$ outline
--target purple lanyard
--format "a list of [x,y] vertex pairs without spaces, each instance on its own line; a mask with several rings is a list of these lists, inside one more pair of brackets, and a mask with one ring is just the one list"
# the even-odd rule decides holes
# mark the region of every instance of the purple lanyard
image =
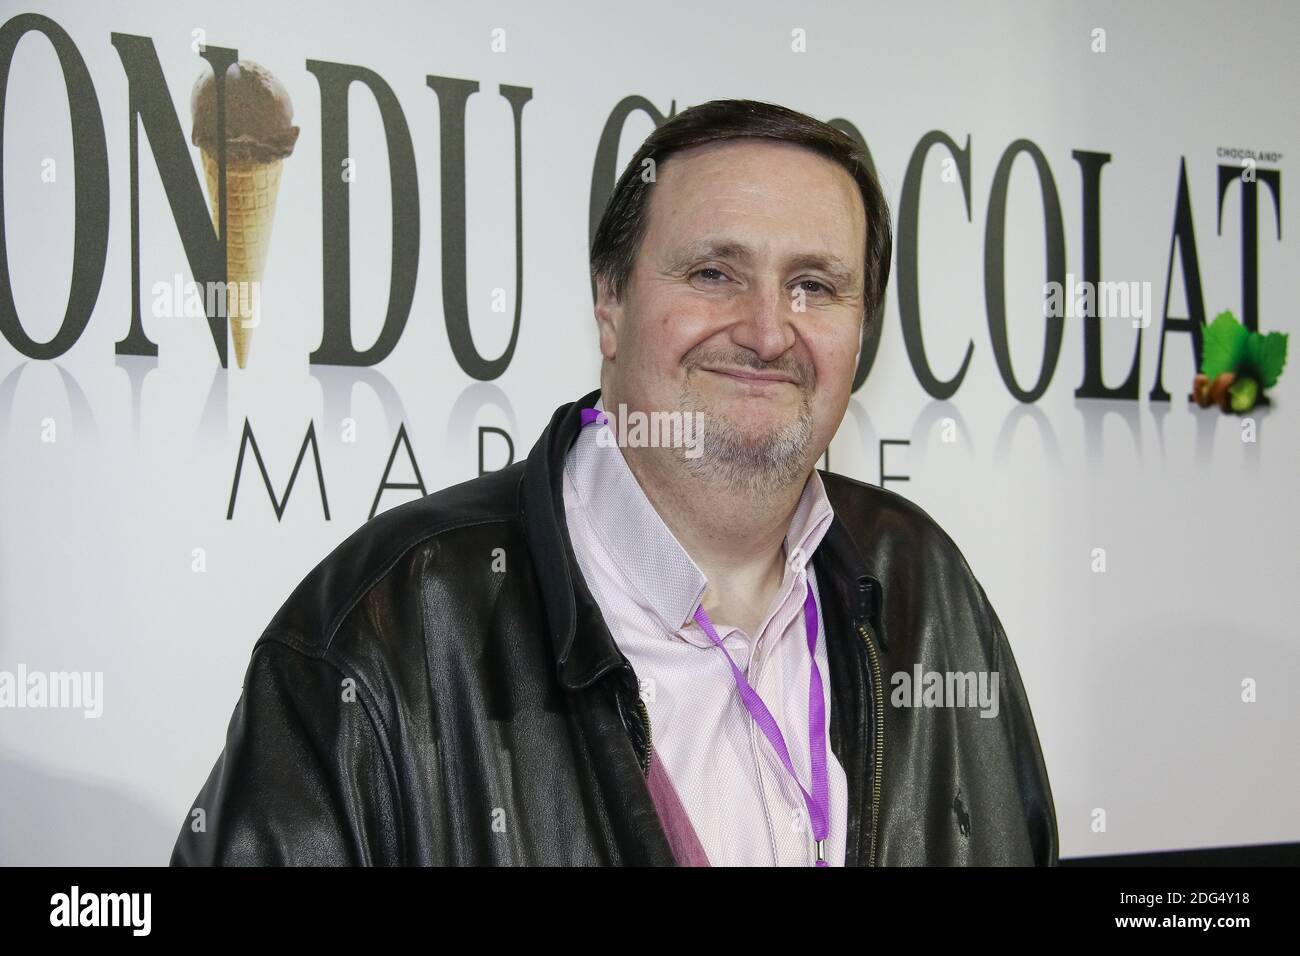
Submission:
[[[829,828],[829,790],[826,749],[825,704],[822,680],[816,660],[816,645],[818,633],[818,614],[812,583],[808,580],[803,610],[811,662],[809,693],[809,732],[810,762],[813,790],[811,795],[799,781],[782,734],[769,710],[731,658],[702,605],[695,610],[694,621],[726,656],[743,703],[778,755],[786,769],[802,793],[812,823],[816,866],[828,866],[825,855],[825,844]],[[582,408],[581,423],[583,427],[594,423],[608,424],[609,420],[603,412],[594,408]]]

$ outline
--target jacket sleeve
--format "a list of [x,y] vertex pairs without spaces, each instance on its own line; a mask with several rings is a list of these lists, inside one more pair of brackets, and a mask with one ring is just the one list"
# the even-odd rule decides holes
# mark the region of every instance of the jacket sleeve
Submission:
[[229,724],[225,746],[183,825],[171,858],[171,865],[343,865],[400,863],[400,822],[388,751],[367,689],[333,663],[291,645],[292,638],[263,637],[254,648],[240,697]]
[[1006,721],[1018,772],[1018,786],[1035,866],[1057,866],[1059,862],[1058,831],[1053,799],[1043,756],[1026,693],[1009,643],[1002,625],[982,586],[978,588],[992,628],[995,671],[1000,674],[1002,701],[1000,705],[1006,712]]

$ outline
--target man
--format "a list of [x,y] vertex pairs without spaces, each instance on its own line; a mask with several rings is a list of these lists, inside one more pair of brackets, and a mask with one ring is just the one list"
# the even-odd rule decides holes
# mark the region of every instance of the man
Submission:
[[[1048,779],[1027,700],[1001,623],[955,544],[922,510],[900,496],[814,468],[846,411],[865,326],[884,296],[892,243],[887,207],[862,149],[834,128],[779,106],[749,101],[714,101],[673,116],[648,138],[617,183],[591,248],[602,388],[558,410],[526,460],[389,511],[363,526],[303,581],[256,644],[225,748],[180,834],[173,863],[230,863],[844,865],[1057,863],[1057,831]],[[936,671],[972,699],[926,693],[899,690],[914,676]],[[673,421],[669,442],[647,440],[645,420]]]

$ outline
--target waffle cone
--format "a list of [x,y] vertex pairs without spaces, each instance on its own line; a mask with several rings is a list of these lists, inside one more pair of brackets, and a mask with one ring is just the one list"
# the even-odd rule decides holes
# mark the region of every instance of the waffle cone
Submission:
[[[268,163],[234,162],[228,159],[226,167],[227,202],[227,267],[226,282],[230,285],[226,304],[238,367],[244,369],[255,325],[258,321],[255,304],[258,299],[236,293],[236,283],[260,283],[269,245],[283,162],[279,158]],[[219,219],[219,166],[216,157],[205,150],[201,150],[214,224]]]

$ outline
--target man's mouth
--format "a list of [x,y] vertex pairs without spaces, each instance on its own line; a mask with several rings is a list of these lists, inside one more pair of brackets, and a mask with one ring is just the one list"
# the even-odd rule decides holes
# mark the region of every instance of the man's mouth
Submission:
[[797,385],[796,381],[786,373],[757,371],[749,369],[704,368],[705,371],[728,378],[743,384],[759,387],[774,387],[781,384],[788,384]]

